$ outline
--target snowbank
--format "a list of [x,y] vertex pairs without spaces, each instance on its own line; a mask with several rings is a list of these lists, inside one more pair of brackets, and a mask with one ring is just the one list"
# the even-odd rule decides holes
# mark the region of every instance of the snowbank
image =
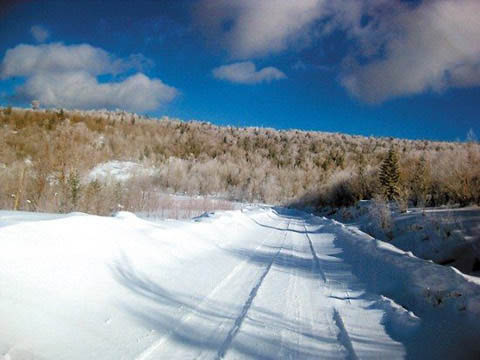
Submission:
[[412,208],[405,213],[400,212],[396,209],[390,209],[386,206],[378,205],[371,201],[360,201],[358,206],[336,210],[327,209],[322,212],[323,215],[341,222],[357,226],[360,229],[378,239],[386,241],[405,251],[409,251],[421,258],[434,261],[440,264],[453,266],[465,273],[480,275],[480,208],[476,207],[452,209],[453,208],[423,209]]
[[[347,226],[334,220],[323,219],[331,222],[321,230],[335,234],[336,238],[335,242],[343,251],[342,257],[353,266],[356,275],[374,292],[381,294],[422,319],[418,333],[424,340],[438,344],[438,358],[475,358],[477,353],[472,351],[480,351],[478,345],[478,334],[480,334],[480,278],[466,275],[454,268],[440,265],[418,258],[410,252],[401,250],[393,245],[376,239],[364,233],[354,226]],[[421,348],[415,347],[416,354],[413,358],[425,358]],[[407,316],[404,320],[411,323],[412,319]]]

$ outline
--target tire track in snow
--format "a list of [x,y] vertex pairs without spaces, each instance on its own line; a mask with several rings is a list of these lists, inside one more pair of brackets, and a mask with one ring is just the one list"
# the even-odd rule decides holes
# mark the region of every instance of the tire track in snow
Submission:
[[269,272],[275,260],[283,247],[286,238],[288,233],[288,229],[291,223],[289,222],[285,231],[285,235],[283,240],[282,245],[272,258],[270,262],[256,284],[252,289],[247,300],[244,305],[239,315],[236,319],[234,325],[230,330],[222,345],[219,348],[217,354],[216,359],[222,359],[226,354],[234,338],[238,332],[262,284],[265,278]]
[[355,352],[351,339],[340,314],[336,308],[334,308],[333,311],[333,317],[338,328],[339,328],[340,332],[338,336],[338,339],[346,349],[348,353],[347,359],[350,360],[358,360],[358,357]]
[[[292,295],[293,295],[295,304],[294,308],[294,312],[295,320],[297,323],[301,323],[300,309],[301,305],[298,301],[298,285],[299,273],[298,269],[295,269],[294,278],[294,287]],[[301,339],[298,333],[296,333],[296,337],[295,341],[297,346],[294,350],[293,354],[289,354],[289,359],[298,359],[299,357],[299,351],[301,344]]]
[[[313,243],[310,237],[305,223],[304,225],[306,238],[308,239],[309,244],[310,248],[314,261],[316,267],[319,273],[321,274],[322,278],[327,285],[327,287],[329,287],[327,283],[328,283],[329,280],[327,278],[325,273],[322,268],[320,264],[320,261],[313,246]],[[346,301],[350,304],[351,304],[351,298],[350,293],[346,284],[335,281],[334,281],[344,286],[345,298]]]
[[[195,310],[194,310],[187,313],[181,317],[179,322],[177,326],[176,326],[165,334],[159,339],[139,354],[134,360],[145,360],[149,359],[152,354],[166,342],[168,341],[171,336],[175,333],[191,319],[195,314]],[[250,261],[251,257],[239,263],[209,294],[204,297],[196,309],[200,309],[208,303],[225,285],[229,283],[234,276],[241,272],[244,268]],[[261,248],[266,242],[275,232],[271,231],[269,234],[259,246],[255,248],[255,252]]]
[[[358,360],[358,358],[353,347],[351,339],[340,314],[336,307],[332,305],[333,311],[333,318],[335,326],[338,328],[339,332],[337,338],[341,346],[346,349],[347,353],[347,360]],[[309,235],[307,227],[305,223],[304,224],[305,234],[308,241],[317,272],[320,273],[327,289],[329,289],[328,280],[320,264],[320,261],[313,246],[313,243]],[[351,305],[350,296],[348,289],[345,289],[346,297],[346,301]],[[331,324],[330,320],[328,324]]]
[[[297,295],[297,287],[298,271],[295,269],[294,274],[290,274],[289,279],[288,287],[286,293],[287,297],[286,302],[286,306],[288,309],[288,305],[293,302],[295,303],[294,310],[294,319],[298,324],[299,314],[299,307],[295,300]],[[280,346],[278,354],[278,358],[298,359],[298,353],[299,339],[297,333],[296,340],[297,348],[293,349],[293,353],[289,352],[285,353],[285,343],[284,339],[288,339],[292,335],[290,334],[285,335],[286,330],[280,330]],[[286,266],[285,256],[279,258],[278,262],[280,266]],[[291,241],[289,245],[289,249],[292,253],[294,250],[293,241]]]
[[[328,281],[327,277],[320,264],[320,260],[318,257],[309,234],[308,233],[307,226],[304,221],[303,226],[305,230],[305,236],[311,251],[313,260],[312,273],[320,273],[325,284],[326,292],[331,291]],[[342,334],[342,331],[338,325],[337,320],[329,314],[325,314],[325,320],[327,321],[330,334],[338,339],[337,348],[339,352],[343,352],[346,350],[349,355],[350,351],[340,339],[340,334]],[[338,313],[336,309],[332,306],[334,313]],[[333,330],[338,328],[339,332]],[[342,327],[345,329],[345,326]],[[329,302],[327,298],[328,303]]]
[[315,267],[317,271],[321,276],[324,282],[327,283],[327,279],[325,274],[320,264],[320,261],[314,249],[312,241],[310,237],[305,222],[304,224],[305,234],[308,241],[311,253],[314,261]]

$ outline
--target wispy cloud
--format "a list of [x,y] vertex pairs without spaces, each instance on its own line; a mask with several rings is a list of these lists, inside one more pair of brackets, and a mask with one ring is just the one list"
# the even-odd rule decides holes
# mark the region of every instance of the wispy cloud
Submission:
[[202,0],[197,7],[197,15],[205,30],[215,35],[223,45],[227,47],[234,57],[243,59],[252,57],[261,56],[274,52],[278,52],[284,50],[299,36],[308,31],[308,26],[318,17],[321,12],[324,0],[261,0],[244,0],[240,1],[220,0]]
[[201,0],[196,12],[203,29],[229,52],[233,58],[246,59],[259,57],[316,45],[319,59],[323,56],[322,41],[338,31],[343,32],[348,40],[348,44],[342,44],[347,48],[337,50],[346,54],[341,62],[339,78],[341,83],[353,96],[370,103],[378,103],[396,97],[422,93],[426,91],[442,91],[451,87],[465,87],[480,86],[480,2],[476,0],[432,0],[420,2],[408,2],[397,0],[341,0],[337,1],[317,0],[269,0],[259,1]]
[[212,72],[215,78],[241,84],[256,84],[264,82],[269,82],[276,80],[285,79],[286,75],[281,71],[274,67],[266,67],[257,71],[255,64],[251,62],[241,62],[232,64],[220,66],[212,70]]
[[380,30],[372,30],[368,35],[369,37],[384,38],[384,57],[372,57],[368,63],[361,65],[354,59],[350,66],[345,68],[345,72],[342,77],[342,84],[354,95],[368,102],[378,103],[390,98],[420,93],[431,90],[439,92],[451,87],[465,87],[480,86],[480,3],[476,0],[439,0],[426,2],[413,9],[402,8],[381,23]]
[[70,108],[114,108],[119,107],[133,111],[143,111],[154,110],[174,99],[179,94],[176,89],[163,83],[160,79],[150,78],[139,72],[120,81],[99,82],[97,76],[102,75],[112,75],[121,74],[132,69],[137,71],[150,64],[142,55],[134,55],[126,59],[117,59],[102,49],[85,44],[68,46],[58,43],[34,46],[30,45],[19,45],[7,51],[0,67],[0,80],[12,77],[22,77],[26,79],[25,84],[16,89],[16,96],[28,101],[35,99],[39,100],[43,105]]
[[50,35],[49,31],[43,27],[39,25],[35,25],[31,27],[30,31],[32,35],[36,42],[41,43],[45,42],[49,37]]

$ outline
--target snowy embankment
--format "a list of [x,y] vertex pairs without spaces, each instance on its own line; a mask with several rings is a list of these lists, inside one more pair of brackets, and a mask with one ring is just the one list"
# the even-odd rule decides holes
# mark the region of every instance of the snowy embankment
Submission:
[[[366,283],[370,291],[381,294],[387,298],[392,299],[404,309],[411,310],[420,317],[419,327],[415,331],[415,338],[411,337],[412,333],[408,333],[403,339],[406,343],[419,342],[433,348],[427,349],[412,345],[411,358],[470,358],[474,359],[480,355],[479,349],[473,351],[472,346],[478,339],[480,332],[480,278],[464,274],[452,267],[439,265],[416,257],[411,252],[403,251],[388,243],[378,240],[364,233],[354,226],[347,226],[334,220],[329,220],[333,223],[323,230],[336,234],[336,245],[343,249],[343,258],[352,266],[356,276]],[[394,315],[392,327],[411,323],[411,319],[400,313]]]
[[343,359],[372,358],[478,358],[480,347],[477,335],[480,331],[480,282],[453,269],[428,262],[335,221],[285,209],[253,207],[241,210],[209,214],[188,222],[172,221],[148,222],[128,213],[120,213],[113,218],[76,214],[62,216],[7,212],[0,212],[0,355],[5,359],[93,359],[224,358],[339,358]]
[[440,264],[453,266],[463,272],[480,276],[480,208],[476,207],[458,208],[411,208],[406,212],[401,212],[396,208],[370,201],[361,201],[354,207],[335,209],[325,209],[320,213],[340,222],[356,226],[361,230],[380,240],[384,240],[405,251],[410,251],[417,256],[424,259],[428,259]]

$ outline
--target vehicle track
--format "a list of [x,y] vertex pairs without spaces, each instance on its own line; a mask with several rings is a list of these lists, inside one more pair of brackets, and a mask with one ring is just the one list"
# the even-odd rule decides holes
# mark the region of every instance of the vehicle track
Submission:
[[[307,359],[321,358],[357,360],[365,355],[364,344],[358,342],[359,328],[354,316],[369,317],[371,312],[364,313],[362,300],[351,301],[349,285],[353,278],[348,265],[335,256],[339,250],[332,242],[331,235],[324,236],[320,231],[310,235],[308,225],[304,219],[287,216],[266,214],[273,220],[263,224],[255,219],[256,224],[271,229],[260,245],[242,255],[249,254],[192,310],[185,314],[174,328],[142,352],[135,360],[146,360],[164,357],[173,357],[204,359],[234,359],[272,357],[282,359]],[[206,346],[193,345],[179,348],[178,343],[186,333],[199,327],[203,328],[198,340]],[[373,329],[380,335],[385,332],[379,327]],[[204,315],[213,311],[215,315]]]
[[273,229],[260,245],[256,247],[252,255],[238,264],[234,268],[209,294],[204,297],[195,310],[190,311],[182,316],[178,324],[159,339],[147,348],[134,359],[137,360],[147,360],[154,354],[156,350],[161,348],[161,346],[169,340],[171,336],[175,333],[187,323],[195,316],[197,311],[201,311],[204,306],[208,308],[209,304],[221,290],[230,284],[235,276],[241,275],[243,270],[247,267],[255,253],[264,246],[267,241],[276,233]]
[[[258,291],[269,272],[280,252],[283,248],[288,233],[286,230],[283,240],[282,244],[273,257],[265,270],[254,287],[251,290],[248,298],[243,307],[241,312],[235,321],[234,326],[230,330],[221,346],[220,347],[217,353],[216,359],[222,359],[227,352],[234,338],[238,332],[254,300],[257,295]],[[290,223],[287,224],[287,230],[289,229]]]
[[[332,304],[332,315],[335,325],[339,330],[337,338],[341,345],[346,349],[348,354],[347,357],[348,360],[357,360],[358,358],[353,347],[353,345],[348,332],[346,328],[341,315],[338,309]],[[329,289],[329,281],[326,275],[321,266],[320,261],[318,257],[314,248],[313,243],[309,234],[306,224],[304,222],[305,235],[308,242],[309,246],[315,266],[316,270],[321,276],[325,286]],[[350,295],[347,289],[345,289],[346,297],[346,301],[351,305]],[[330,325],[333,322],[329,321]]]
[[334,306],[333,313],[333,317],[336,324],[340,331],[338,337],[338,339],[348,352],[347,360],[358,360],[358,358],[355,351],[349,334],[345,326],[343,319],[338,310]]
[[312,256],[314,261],[316,273],[317,271],[321,276],[324,282],[327,283],[327,279],[325,274],[320,264],[319,258],[318,257],[314,249],[313,244],[308,231],[305,223],[304,222],[303,226],[305,230],[305,235],[307,239]]

